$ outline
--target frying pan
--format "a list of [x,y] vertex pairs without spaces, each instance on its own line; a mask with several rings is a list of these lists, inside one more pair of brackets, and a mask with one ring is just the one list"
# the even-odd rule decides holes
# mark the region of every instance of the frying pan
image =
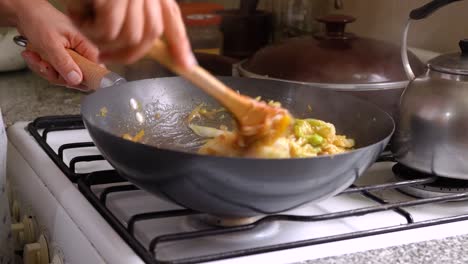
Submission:
[[[308,202],[327,198],[342,191],[354,182],[375,160],[385,147],[395,127],[392,118],[377,107],[359,99],[327,90],[275,81],[228,77],[220,78],[224,83],[244,94],[279,101],[298,118],[313,117],[334,123],[338,131],[356,140],[357,149],[340,155],[297,159],[262,159],[217,157],[196,154],[196,150],[204,142],[187,127],[187,115],[197,106],[203,103],[209,108],[220,108],[216,101],[188,82],[178,77],[171,77],[121,83],[110,87],[100,89],[84,98],[81,109],[84,122],[96,146],[121,175],[141,188],[181,206],[221,217],[247,217],[262,214],[272,214],[291,209]],[[143,130],[145,135],[140,143],[122,139],[124,133],[134,135]],[[219,120],[209,120],[198,124],[211,126],[230,123],[229,118]],[[102,109],[107,109],[106,114],[102,115]]]
[[[85,83],[90,87],[99,89],[83,98],[81,112],[85,126],[96,146],[119,174],[144,190],[184,207],[219,217],[240,218],[264,214],[273,214],[292,209],[306,203],[327,198],[340,192],[352,184],[376,159],[386,146],[394,130],[394,122],[386,112],[361,99],[326,89],[301,84],[262,79],[223,77],[219,79],[240,93],[255,97],[260,96],[264,99],[278,101],[297,118],[317,118],[334,124],[338,132],[356,140],[356,149],[342,154],[309,158],[279,159],[229,158],[197,154],[197,149],[204,143],[204,139],[197,136],[188,128],[187,117],[199,104],[205,104],[208,109],[220,108],[219,104],[200,89],[180,77],[171,77],[128,82],[117,74],[106,70],[73,52],[69,52],[82,70]],[[198,120],[198,124],[209,126],[232,125],[232,120],[224,112],[219,118]],[[135,135],[143,131],[144,135],[141,141],[135,142],[124,139],[123,134]],[[27,39],[16,37],[17,43],[26,45]]]

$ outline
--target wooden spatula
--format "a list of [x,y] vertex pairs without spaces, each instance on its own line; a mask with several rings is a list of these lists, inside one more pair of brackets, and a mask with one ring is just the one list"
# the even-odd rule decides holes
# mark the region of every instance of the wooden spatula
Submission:
[[289,113],[286,109],[271,106],[263,102],[259,102],[250,97],[240,94],[228,87],[200,66],[194,66],[191,70],[187,70],[175,64],[167,46],[164,42],[158,39],[154,44],[148,55],[163,65],[191,82],[216,99],[228,110],[234,115],[238,122],[241,134],[247,137],[254,137],[268,135],[275,135],[282,134],[289,126],[292,119]]

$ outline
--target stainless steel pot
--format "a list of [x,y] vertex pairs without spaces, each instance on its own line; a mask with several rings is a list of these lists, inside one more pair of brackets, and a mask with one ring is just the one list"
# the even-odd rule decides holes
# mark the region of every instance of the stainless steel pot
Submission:
[[412,11],[403,35],[402,56],[406,72],[411,81],[401,98],[401,108],[398,127],[395,134],[392,146],[392,150],[399,162],[411,168],[424,172],[451,178],[468,179],[468,136],[467,132],[468,126],[468,40],[461,40],[459,44],[461,51],[454,53],[441,55],[429,61],[426,72],[416,78],[408,62],[406,48],[406,41],[408,29],[411,21],[425,18],[439,8],[457,0],[442,1],[438,0]]
[[[397,114],[400,96],[409,82],[402,65],[400,47],[391,43],[359,36],[345,31],[345,25],[354,21],[355,17],[344,15],[328,15],[316,19],[325,24],[325,31],[311,36],[305,36],[297,38],[292,38],[261,49],[252,57],[238,64],[236,68],[239,75],[245,77],[270,79],[329,89],[357,96],[378,106],[395,118]],[[414,70],[418,73],[424,72],[424,65],[415,55],[410,53],[409,59]]]

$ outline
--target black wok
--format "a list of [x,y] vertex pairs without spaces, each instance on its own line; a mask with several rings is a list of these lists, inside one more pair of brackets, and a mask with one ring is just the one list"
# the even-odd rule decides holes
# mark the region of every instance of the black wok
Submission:
[[[355,139],[357,146],[356,150],[343,154],[300,159],[257,159],[216,157],[196,154],[197,149],[203,141],[190,130],[186,122],[187,115],[201,102],[213,107],[219,106],[211,97],[181,78],[172,77],[123,83],[100,89],[84,98],[81,111],[86,126],[96,146],[121,175],[141,188],[184,207],[222,217],[246,217],[261,214],[272,214],[294,208],[311,201],[315,201],[335,195],[349,186],[372,164],[387,144],[394,129],[394,123],[390,116],[375,106],[360,99],[324,89],[277,81],[228,77],[220,79],[229,86],[245,94],[279,101],[298,118],[310,117],[318,118],[335,124],[337,131]],[[121,138],[124,133],[135,135],[143,129],[145,133],[142,142],[137,143]],[[231,124],[225,118],[224,123]],[[218,127],[222,121],[216,121]]]

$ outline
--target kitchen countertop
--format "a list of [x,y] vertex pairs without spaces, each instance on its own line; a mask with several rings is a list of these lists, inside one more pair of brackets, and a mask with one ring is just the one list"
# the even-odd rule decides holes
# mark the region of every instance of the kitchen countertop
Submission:
[[[32,120],[37,117],[47,115],[79,114],[80,99],[84,94],[80,92],[48,84],[47,81],[43,80],[27,70],[7,73],[0,73],[0,103],[7,127],[17,121]],[[299,264],[340,264],[367,263],[365,264],[390,263],[409,263],[413,264],[426,263],[468,263],[468,235],[460,236],[405,245],[338,256],[304,262]]]
[[[53,115],[79,114],[81,97],[85,95],[83,92],[53,85],[35,75],[35,74],[28,70],[11,72],[0,72],[0,105],[7,127],[18,121],[28,121],[40,116]],[[129,81],[151,78],[173,76],[173,74],[152,60],[148,59],[143,59],[134,64],[125,66],[119,65],[108,65],[109,69],[124,77]],[[214,63],[209,57],[200,62],[208,63],[207,66],[211,62],[214,66],[225,65],[218,63]],[[201,56],[200,60],[205,58]]]
[[80,110],[79,108],[81,98],[84,94],[81,92],[52,85],[27,70],[21,71],[0,73],[0,107],[7,127],[18,121],[28,121],[40,116],[54,115],[79,114]]
[[468,263],[468,234],[463,236],[451,237],[438,240],[433,240],[386,248],[367,251],[339,256],[330,257],[326,258],[298,263],[294,264],[380,264],[384,263],[405,264],[426,264],[431,263],[436,264],[441,263],[460,264],[464,264]]

